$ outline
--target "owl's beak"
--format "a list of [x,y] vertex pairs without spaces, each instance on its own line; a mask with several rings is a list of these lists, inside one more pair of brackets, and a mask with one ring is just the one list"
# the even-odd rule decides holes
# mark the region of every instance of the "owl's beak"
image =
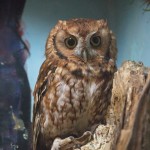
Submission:
[[86,63],[88,60],[88,56],[89,58],[87,49],[84,49],[81,54],[81,56]]

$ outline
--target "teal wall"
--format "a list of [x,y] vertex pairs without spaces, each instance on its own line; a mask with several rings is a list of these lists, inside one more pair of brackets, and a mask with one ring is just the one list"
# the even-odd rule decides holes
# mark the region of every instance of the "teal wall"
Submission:
[[116,28],[117,40],[119,53],[118,54],[118,65],[120,66],[121,62],[125,60],[129,60],[142,61],[146,66],[150,66],[150,11],[143,11],[146,7],[142,0],[117,0],[117,5],[116,14],[117,19]]
[[31,50],[31,55],[27,62],[27,70],[30,83],[32,91],[34,88],[35,82],[36,82],[39,69],[44,59],[45,44],[49,32],[59,19],[65,19],[81,17],[88,18],[103,18],[107,20],[110,26],[115,33],[117,38],[118,52],[118,58],[117,63],[119,67],[124,60],[128,60],[143,61],[146,66],[150,66],[150,61],[148,57],[150,56],[150,11],[143,11],[146,6],[141,0],[121,0],[123,1],[117,0],[81,0],[83,1],[75,0],[27,0],[27,1],[23,15],[23,19],[26,25],[26,29],[25,34],[26,38],[29,40],[31,47],[30,52]]

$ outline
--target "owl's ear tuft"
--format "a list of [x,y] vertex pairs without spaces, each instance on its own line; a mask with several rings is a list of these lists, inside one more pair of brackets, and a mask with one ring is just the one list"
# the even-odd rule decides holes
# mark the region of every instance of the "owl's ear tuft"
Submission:
[[58,20],[58,24],[59,22],[60,24],[64,21],[62,20]]
[[96,23],[100,24],[101,27],[104,27],[108,26],[107,20],[101,19],[100,19],[96,21],[98,22]]
[[58,21],[58,25],[64,25],[65,26],[66,25],[66,21],[60,20]]

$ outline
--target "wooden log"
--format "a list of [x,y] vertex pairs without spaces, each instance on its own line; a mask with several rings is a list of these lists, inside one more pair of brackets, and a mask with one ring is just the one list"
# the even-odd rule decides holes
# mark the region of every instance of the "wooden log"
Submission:
[[[132,77],[135,82],[134,81],[130,82],[132,83],[130,87],[134,90],[133,91],[131,95],[131,106],[129,109],[129,115],[124,118],[125,121],[121,130],[121,135],[117,143],[117,150],[123,149],[132,150],[149,150],[150,148],[150,69],[146,68],[142,65],[141,67],[136,64],[135,65],[135,69],[133,70],[137,75],[134,77]],[[123,141],[128,141],[124,144],[126,145],[122,144]],[[127,113],[126,111],[125,116]],[[128,102],[127,105],[129,105]]]

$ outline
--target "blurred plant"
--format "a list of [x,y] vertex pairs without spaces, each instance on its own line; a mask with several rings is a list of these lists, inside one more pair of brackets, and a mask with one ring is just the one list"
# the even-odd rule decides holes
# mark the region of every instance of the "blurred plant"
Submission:
[[149,8],[150,4],[150,0],[144,0],[144,3],[147,5],[145,9],[143,10],[146,11],[150,11],[150,6]]

